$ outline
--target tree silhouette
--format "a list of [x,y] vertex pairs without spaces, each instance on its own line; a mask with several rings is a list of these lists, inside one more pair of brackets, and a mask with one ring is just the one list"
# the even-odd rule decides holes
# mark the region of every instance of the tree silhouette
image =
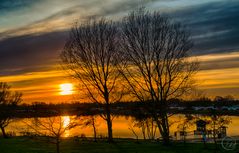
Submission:
[[[224,136],[221,134],[226,134],[227,133],[223,133],[222,129],[224,128],[231,123],[231,118],[228,116],[226,116],[220,115],[216,113],[216,108],[214,103],[214,110],[213,108],[210,112],[209,121],[208,120],[209,124],[209,129],[212,130],[213,139],[215,146],[216,150],[217,148],[217,137],[219,137],[221,135],[221,137],[227,136],[225,135]],[[226,132],[225,130],[224,132]]]
[[186,137],[188,128],[191,127],[195,119],[195,118],[194,116],[190,114],[186,114],[183,120],[181,120],[183,121],[179,123],[177,127],[181,134],[182,131],[183,141],[185,145],[186,142]]
[[[71,118],[67,124],[62,116],[55,116],[57,117],[39,118],[34,118],[31,123],[29,123],[25,122],[25,123],[27,126],[29,128],[34,131],[34,133],[38,135],[39,136],[48,136],[49,139],[50,137],[50,142],[56,145],[56,153],[60,153],[60,147],[61,139],[64,135],[66,131],[71,129],[79,125],[75,120],[75,118]],[[49,141],[48,139],[45,140]]]
[[22,99],[21,100],[22,94],[18,92],[15,92],[11,91],[11,87],[5,82],[0,82],[0,111],[2,112],[0,116],[0,129],[1,127],[2,134],[4,138],[7,138],[7,133],[6,135],[5,129],[9,124],[12,120],[12,119],[9,114],[8,109],[12,109],[23,100]]
[[103,19],[97,21],[95,20],[91,20],[79,25],[75,25],[71,30],[70,37],[65,45],[64,49],[61,54],[61,58],[63,62],[63,68],[69,71],[72,76],[80,81],[80,83],[84,86],[81,88],[87,91],[87,95],[91,101],[98,103],[104,110],[102,117],[106,120],[108,129],[108,140],[110,143],[113,139],[112,132],[112,122],[111,103],[116,102],[121,100],[123,88],[121,84],[121,77],[116,67],[119,62],[119,49],[116,47],[119,47],[119,35],[116,24],[111,21],[107,21]]
[[96,117],[94,116],[88,116],[90,117],[86,116],[88,117],[84,117],[83,126],[87,127],[88,126],[92,126],[93,130],[94,140],[96,143],[97,139],[97,126],[99,125],[96,120]]
[[169,144],[168,105],[168,99],[180,97],[182,95],[191,90],[193,83],[193,76],[197,70],[198,64],[188,58],[190,48],[192,47],[192,42],[189,34],[181,24],[170,20],[169,18],[161,16],[159,12],[156,11],[152,13],[148,12],[143,9],[136,10],[123,19],[121,24],[122,34],[121,38],[122,56],[125,63],[120,70],[127,81],[133,95],[135,97],[142,102],[149,101],[148,113],[151,113],[157,123],[160,132],[163,139],[164,143]]

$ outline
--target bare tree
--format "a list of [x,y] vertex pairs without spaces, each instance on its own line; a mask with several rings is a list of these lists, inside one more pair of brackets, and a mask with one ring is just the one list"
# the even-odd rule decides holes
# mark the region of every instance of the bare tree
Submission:
[[[61,116],[55,116],[57,117],[39,118],[34,118],[31,123],[25,122],[25,123],[36,135],[41,136],[48,136],[49,139],[50,137],[50,142],[56,145],[56,153],[60,153],[60,147],[61,139],[64,135],[66,132],[79,125],[75,120],[75,118],[73,119],[72,117],[69,121],[63,120],[65,119]],[[47,141],[49,141],[48,138]]]
[[[135,130],[134,131],[134,126],[133,128],[130,124],[128,128],[132,133],[133,133],[136,138],[136,139],[138,143],[138,136]],[[144,139],[145,141],[145,136]]]
[[155,122],[153,118],[151,116],[150,118],[146,118],[142,120],[137,121],[136,119],[134,127],[135,126],[141,128],[141,131],[143,135],[144,139],[146,139],[146,135],[149,140],[154,140],[156,136],[157,125],[156,127]]
[[88,116],[90,117],[85,117],[87,118],[83,119],[84,121],[83,122],[83,126],[92,126],[93,130],[94,138],[95,143],[97,140],[97,126],[100,124],[97,124],[96,117],[94,116]]
[[192,125],[194,121],[195,123],[194,119],[195,121],[195,117],[193,115],[187,114],[186,114],[183,120],[177,127],[179,130],[181,134],[180,135],[182,134],[183,138],[184,145],[186,143],[186,139],[188,127],[189,129]]
[[[209,117],[209,129],[213,130],[212,131],[213,139],[216,149],[217,147],[217,136],[218,138],[220,134],[221,136],[222,137],[227,136],[225,135],[223,136],[222,133],[227,131],[222,131],[225,127],[231,123],[231,118],[227,116],[224,116],[216,114],[215,110],[213,110],[210,112],[211,114]],[[223,133],[225,134],[227,133]]]
[[167,102],[169,98],[176,98],[184,94],[190,90],[193,84],[193,80],[192,78],[198,68],[197,63],[188,58],[190,48],[192,47],[192,43],[190,39],[190,35],[180,23],[173,22],[169,18],[161,16],[159,12],[148,12],[143,9],[139,9],[138,11],[134,11],[122,20],[122,39],[121,43],[123,56],[122,60],[125,60],[126,64],[121,67],[121,72],[131,88],[132,94],[142,102],[149,101],[149,105],[148,112],[151,113],[158,126],[160,132],[165,144],[169,143],[168,105]]
[[91,101],[96,102],[102,107],[104,111],[102,117],[106,120],[108,129],[108,140],[110,143],[113,139],[112,132],[112,122],[111,103],[119,101],[122,97],[123,89],[121,84],[119,84],[121,79],[120,74],[115,66],[119,63],[119,49],[116,47],[119,47],[119,34],[116,26],[113,22],[102,19],[100,20],[91,20],[79,25],[75,25],[71,30],[70,37],[65,45],[64,49],[61,54],[61,58],[64,64],[63,67],[70,72],[70,73],[74,78],[78,79],[83,86],[82,89],[87,92],[87,94]]
[[[146,135],[148,131],[146,131],[146,126],[145,119],[139,119],[141,120],[137,119],[133,119],[133,121],[131,121],[135,124],[134,125],[133,127],[137,127],[141,129],[141,132],[143,136],[143,139],[146,140]],[[133,129],[132,127],[131,129]]]
[[21,98],[22,96],[22,94],[18,92],[15,92],[11,91],[11,87],[5,82],[0,82],[0,104],[1,112],[2,112],[0,116],[0,126],[2,133],[3,137],[6,138],[7,138],[7,133],[6,135],[5,129],[9,124],[12,120],[12,118],[10,117],[8,109],[12,109],[23,100]]

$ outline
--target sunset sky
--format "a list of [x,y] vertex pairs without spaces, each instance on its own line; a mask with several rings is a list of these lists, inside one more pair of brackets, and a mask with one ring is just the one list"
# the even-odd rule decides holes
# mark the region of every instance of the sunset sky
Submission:
[[192,50],[192,56],[196,56],[201,63],[200,70],[197,75],[198,84],[198,88],[204,91],[207,96],[213,97],[216,95],[224,96],[229,95],[239,98],[239,0],[0,0],[0,80],[11,84],[14,90],[23,92],[24,102],[30,103],[35,101],[54,102],[63,102],[67,100],[77,100],[81,99],[81,91],[75,91],[73,96],[61,95],[61,84],[70,83],[74,84],[73,90],[77,89],[76,82],[67,77],[67,74],[61,70],[60,65],[59,54],[63,47],[69,33],[69,29],[76,21],[81,22],[92,17],[105,17],[117,20],[131,11],[141,6],[145,6],[149,10],[158,10],[162,13],[170,17],[174,20],[181,21],[190,31],[195,44]]

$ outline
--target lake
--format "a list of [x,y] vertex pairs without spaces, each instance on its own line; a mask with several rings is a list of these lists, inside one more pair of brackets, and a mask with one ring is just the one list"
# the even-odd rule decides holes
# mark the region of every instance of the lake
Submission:
[[[113,136],[116,138],[135,138],[137,137],[143,139],[142,128],[138,127],[133,117],[118,116],[113,118]],[[34,118],[24,118],[22,119],[14,119],[9,125],[6,129],[6,133],[13,133],[18,136],[24,133],[29,132],[33,132],[32,128],[29,127],[29,125],[33,125]],[[172,116],[169,118],[170,128],[170,135],[175,139],[179,139],[180,134],[175,134],[175,132],[180,133],[182,124],[185,120],[185,115],[178,114]],[[64,134],[65,137],[81,136],[83,135],[87,137],[93,137],[93,130],[92,126],[77,126],[70,130],[66,130]],[[230,123],[226,125],[226,132],[228,136],[239,136],[239,116],[222,116],[230,119]],[[96,124],[97,133],[98,137],[103,137],[107,136],[107,128],[105,120],[99,116],[95,116]],[[82,124],[86,118],[90,118],[86,116],[84,117],[80,117],[76,119],[74,116],[62,116],[60,117],[63,121],[63,127],[70,123],[73,119],[76,123]],[[145,126],[146,131],[149,131],[146,137],[149,137],[150,134],[155,136],[156,139],[159,134],[155,124],[149,119],[147,126]],[[188,124],[186,129],[188,138],[194,138],[196,137],[193,133],[194,130],[196,130],[196,125],[195,121]],[[209,119],[209,116],[196,116],[199,118],[205,119],[205,120]],[[208,130],[212,126],[207,125]],[[41,119],[46,120],[49,118],[42,118]]]

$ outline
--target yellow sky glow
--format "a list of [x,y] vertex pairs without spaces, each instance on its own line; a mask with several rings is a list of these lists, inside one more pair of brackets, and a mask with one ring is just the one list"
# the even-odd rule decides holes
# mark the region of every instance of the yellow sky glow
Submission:
[[[19,91],[23,93],[24,102],[44,101],[51,102],[62,102],[70,100],[74,100],[74,96],[80,92],[85,92],[83,91],[73,92],[77,89],[73,89],[76,84],[81,83],[69,79],[68,75],[64,71],[54,68],[47,71],[42,71],[15,75],[5,76],[0,76],[0,81],[9,82],[12,86],[14,90]],[[207,69],[203,69],[198,72],[195,77],[197,81],[198,88],[206,91],[208,96],[224,95],[228,95],[230,94],[239,99],[239,66],[236,66],[229,62],[232,59],[239,58],[239,52],[235,52],[228,54],[217,54],[201,56],[196,57],[198,61],[205,65],[206,63],[206,67],[214,67]],[[226,68],[222,67],[218,69],[218,66],[225,65],[225,63],[228,63],[230,67]],[[210,61],[214,61],[213,65],[211,65]],[[80,99],[78,96],[76,100]],[[64,84],[63,82],[69,82]],[[223,61],[228,60],[225,62]]]

